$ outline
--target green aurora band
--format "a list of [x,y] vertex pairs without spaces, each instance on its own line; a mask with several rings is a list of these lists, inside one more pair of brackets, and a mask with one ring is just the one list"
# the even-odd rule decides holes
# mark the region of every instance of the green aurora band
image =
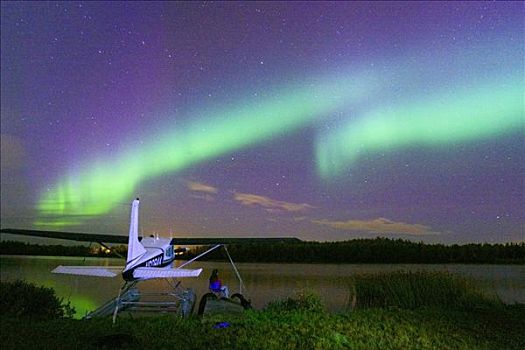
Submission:
[[152,142],[146,145],[135,144],[115,159],[98,160],[84,165],[81,171],[72,171],[43,193],[37,206],[39,217],[33,224],[38,227],[51,226],[55,228],[78,225],[86,218],[107,213],[115,207],[118,202],[123,202],[135,196],[134,189],[139,182],[162,174],[176,172],[198,163],[281,135],[301,128],[350,104],[357,103],[378,88],[378,81],[368,72],[361,74],[345,74],[317,79],[312,79],[308,82],[273,91],[268,99],[259,103],[251,103],[209,112],[200,112],[190,118],[191,122],[174,130],[167,127],[164,135],[151,136]]
[[452,89],[446,93],[429,98],[403,104],[397,104],[368,111],[355,120],[349,121],[335,131],[325,134],[318,138],[316,146],[316,159],[318,175],[325,180],[330,180],[344,175],[344,170],[368,154],[385,150],[396,150],[411,146],[446,146],[468,141],[501,136],[509,132],[523,131],[525,122],[524,85],[522,78],[513,78],[503,81],[495,81],[473,88]]

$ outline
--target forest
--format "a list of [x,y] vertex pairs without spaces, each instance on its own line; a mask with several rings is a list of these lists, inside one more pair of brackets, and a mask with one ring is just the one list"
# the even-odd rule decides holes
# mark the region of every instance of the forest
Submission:
[[30,255],[53,256],[65,256],[88,257],[118,257],[119,254],[124,257],[127,253],[127,245],[112,246],[110,250],[95,243],[88,246],[84,245],[67,246],[63,245],[49,245],[33,244],[17,241],[0,241],[0,255]]
[[[519,264],[525,263],[525,243],[447,245],[418,243],[399,239],[377,238],[373,239],[359,239],[337,242],[309,242],[269,244],[231,245],[227,247],[231,256],[238,262],[272,262],[295,263],[464,263]],[[211,253],[203,258],[210,260],[226,260],[227,257],[222,249]],[[188,259],[204,251],[207,247],[200,247],[187,253],[184,259]]]
[[[320,242],[308,241],[295,243],[257,244],[237,244],[228,246],[228,251],[235,261],[240,262],[305,263],[421,263],[425,264],[452,263],[525,264],[525,243],[487,244],[467,244],[459,245],[429,244],[399,239],[376,238],[374,239],[358,239],[335,242]],[[0,246],[0,254],[22,255],[85,256],[113,257],[126,255],[126,245],[113,246],[111,251],[96,244],[88,246],[39,245],[13,241],[1,241]],[[219,249],[201,258],[201,260],[226,261],[227,257],[223,249]],[[209,248],[202,246],[193,248],[179,256],[181,260],[191,259]]]

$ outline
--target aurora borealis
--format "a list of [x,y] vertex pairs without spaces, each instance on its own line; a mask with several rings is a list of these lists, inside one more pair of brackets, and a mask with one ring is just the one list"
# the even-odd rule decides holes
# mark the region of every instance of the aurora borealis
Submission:
[[63,215],[97,215],[107,213],[113,206],[114,201],[122,201],[132,195],[138,181],[164,173],[175,172],[189,167],[196,163],[272,138],[304,125],[320,115],[329,113],[347,104],[357,100],[368,91],[369,82],[346,78],[331,82],[317,82],[314,88],[307,89],[300,87],[290,88],[275,94],[277,97],[266,102],[218,111],[211,112],[211,116],[200,116],[199,120],[191,125],[177,129],[160,136],[156,140],[120,155],[117,161],[110,164],[93,164],[88,166],[88,170],[79,174],[72,174],[46,193],[39,203],[39,209],[42,214]]
[[525,200],[524,8],[522,3],[308,2],[154,3],[112,3],[108,2],[28,3],[2,2],[1,45],[2,227],[34,228],[121,234],[126,231],[129,204],[134,197],[142,198],[141,224],[143,232],[192,236],[296,236],[303,239],[334,240],[381,236],[443,242],[500,242],[524,240]]
[[343,171],[341,163],[358,161],[359,153],[365,151],[379,151],[385,148],[395,148],[413,144],[433,146],[443,144],[456,145],[462,142],[501,136],[523,126],[525,111],[523,100],[523,79],[514,79],[514,81],[505,81],[501,84],[502,88],[497,88],[495,83],[470,89],[466,92],[453,91],[430,101],[419,101],[399,107],[388,107],[370,112],[359,121],[351,121],[341,129],[326,137],[327,141],[321,141],[318,147],[318,166],[321,174],[327,178]]

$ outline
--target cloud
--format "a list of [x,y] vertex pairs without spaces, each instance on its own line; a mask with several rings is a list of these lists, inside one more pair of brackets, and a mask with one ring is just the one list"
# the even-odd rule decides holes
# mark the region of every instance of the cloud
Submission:
[[324,219],[322,220],[313,220],[312,222],[316,224],[328,226],[338,230],[353,231],[386,234],[396,234],[413,235],[417,236],[439,234],[439,232],[432,231],[430,227],[419,224],[412,224],[400,222],[395,222],[385,218],[376,218],[378,219],[366,220],[333,221]]
[[268,212],[272,213],[276,213],[284,211],[291,212],[298,212],[310,209],[315,207],[305,203],[300,204],[282,201],[275,200],[265,196],[255,195],[256,194],[239,193],[235,192],[234,195],[234,199],[238,201],[243,205],[248,206],[261,206],[265,208]]
[[191,181],[187,181],[187,188],[192,191],[208,193],[209,194],[215,194],[219,191],[218,190],[217,188],[203,183]]

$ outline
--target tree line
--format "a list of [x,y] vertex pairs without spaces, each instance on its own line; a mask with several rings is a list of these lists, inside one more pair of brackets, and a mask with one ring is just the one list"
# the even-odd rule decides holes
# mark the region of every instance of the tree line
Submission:
[[[227,250],[236,262],[326,263],[460,263],[525,264],[525,243],[489,244],[485,243],[479,244],[450,245],[417,243],[399,239],[377,238],[373,239],[358,239],[339,242],[314,242],[263,244],[229,245]],[[212,252],[203,258],[207,260],[228,260],[223,249]],[[204,246],[185,254],[183,259],[189,259],[206,250]]]
[[117,253],[123,256],[127,255],[127,246],[125,245],[114,246],[110,251],[103,247],[97,244],[93,244],[89,246],[78,245],[74,246],[54,245],[47,245],[33,244],[17,241],[0,241],[0,255],[32,255],[55,256],[65,256],[88,257],[109,257],[118,256]]
[[[238,262],[308,263],[477,263],[500,264],[525,264],[525,243],[487,244],[475,244],[451,245],[418,243],[400,239],[377,238],[373,239],[358,239],[336,242],[316,242],[310,241],[296,243],[254,244],[243,244],[229,245],[228,250],[233,259]],[[10,241],[1,241],[0,246],[0,254],[27,255],[84,256],[97,256],[106,257],[117,255],[97,245],[85,246],[41,245]],[[218,249],[201,258],[201,260],[228,261],[224,249]],[[178,257],[182,260],[191,259],[209,248],[203,246],[194,248]],[[111,248],[122,256],[126,256],[127,252],[125,244]]]

